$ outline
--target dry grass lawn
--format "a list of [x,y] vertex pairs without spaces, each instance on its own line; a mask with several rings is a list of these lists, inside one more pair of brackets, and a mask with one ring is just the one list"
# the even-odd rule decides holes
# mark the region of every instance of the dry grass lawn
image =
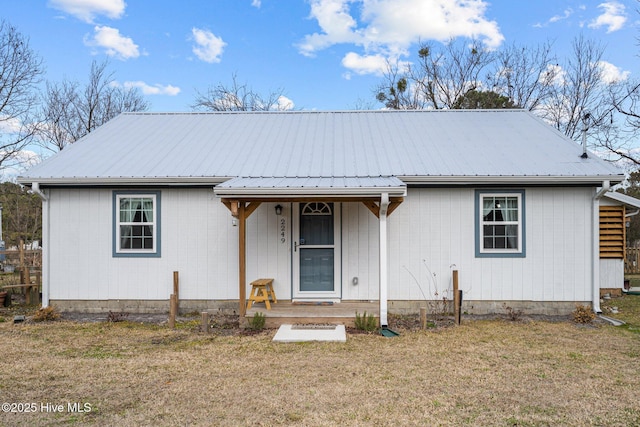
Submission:
[[[36,413],[0,413],[1,425],[145,425],[164,426],[191,425],[250,426],[296,425],[305,426],[436,426],[486,425],[497,426],[640,426],[640,296],[613,300],[632,326],[619,328],[607,325],[582,326],[567,322],[546,322],[493,320],[465,321],[462,326],[424,331],[403,331],[399,338],[387,338],[377,335],[350,335],[345,343],[272,344],[273,330],[250,336],[216,336],[195,332],[191,326],[172,331],[163,326],[122,323],[75,323],[66,321],[20,324],[0,323],[0,401],[9,403],[36,404]],[[69,412],[67,403],[79,403],[86,412]],[[47,404],[64,406],[63,412],[46,412]]]

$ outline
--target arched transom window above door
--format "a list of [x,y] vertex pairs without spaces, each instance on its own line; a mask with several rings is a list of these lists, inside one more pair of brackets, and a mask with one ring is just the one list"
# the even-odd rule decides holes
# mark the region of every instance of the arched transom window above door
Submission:
[[311,202],[304,204],[301,211],[301,215],[332,215],[332,208],[330,204],[322,202]]

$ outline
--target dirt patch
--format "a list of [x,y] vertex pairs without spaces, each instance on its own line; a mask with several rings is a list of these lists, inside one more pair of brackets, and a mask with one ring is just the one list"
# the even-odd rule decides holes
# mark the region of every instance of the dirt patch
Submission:
[[[115,318],[124,321],[143,324],[166,325],[168,321],[168,314],[130,313],[93,313],[65,312],[61,314],[61,320],[83,323],[110,322]],[[254,335],[256,331],[240,327],[239,315],[234,312],[219,311],[209,315],[209,333],[225,336],[234,335]],[[526,323],[539,321],[555,323],[560,322],[572,322],[571,315],[521,315],[516,320],[505,314],[489,314],[487,315],[462,315],[462,323],[471,321],[486,320],[500,320]],[[419,331],[422,327],[419,314],[394,314],[390,313],[388,317],[388,328],[402,332]],[[201,330],[199,313],[191,313],[176,317],[176,322],[179,328],[192,329],[196,332]],[[451,327],[455,325],[453,316],[441,316],[433,318],[429,317],[427,321],[427,329],[431,330]],[[9,320],[12,315],[26,315],[28,322],[35,309],[33,307],[19,306],[13,308],[0,310],[0,314]],[[372,333],[351,327],[346,330],[352,334],[368,334]],[[605,323],[600,319],[596,318],[593,323],[598,324]]]

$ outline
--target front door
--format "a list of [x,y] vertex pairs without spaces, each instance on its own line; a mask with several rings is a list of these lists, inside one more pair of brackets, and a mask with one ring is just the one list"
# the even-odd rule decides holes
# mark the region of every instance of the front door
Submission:
[[295,221],[294,228],[294,261],[294,298],[302,299],[306,298],[313,299],[334,299],[340,297],[340,226],[339,203],[312,202],[295,204],[293,215]]

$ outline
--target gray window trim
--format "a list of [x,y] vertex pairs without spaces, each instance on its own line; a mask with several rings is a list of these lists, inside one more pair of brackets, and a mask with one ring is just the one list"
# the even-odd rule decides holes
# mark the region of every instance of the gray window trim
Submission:
[[[474,208],[475,226],[475,258],[522,258],[526,257],[526,211],[525,190],[507,189],[484,189],[480,190],[475,190],[475,204]],[[502,252],[496,250],[488,252],[482,251],[481,230],[482,225],[480,219],[482,208],[481,200],[482,196],[492,194],[515,194],[520,196],[520,205],[519,207],[521,219],[520,230],[521,230],[520,243],[520,251],[515,252],[511,250]]]
[[[157,258],[161,257],[161,191],[151,191],[145,190],[141,191],[133,190],[119,190],[112,193],[112,256],[117,257],[136,258],[134,257],[147,258]],[[130,196],[128,195],[155,196],[154,215],[155,239],[155,250],[142,252],[138,251],[134,252],[122,251],[118,251],[118,244],[119,238],[118,225],[119,211],[118,196]]]

